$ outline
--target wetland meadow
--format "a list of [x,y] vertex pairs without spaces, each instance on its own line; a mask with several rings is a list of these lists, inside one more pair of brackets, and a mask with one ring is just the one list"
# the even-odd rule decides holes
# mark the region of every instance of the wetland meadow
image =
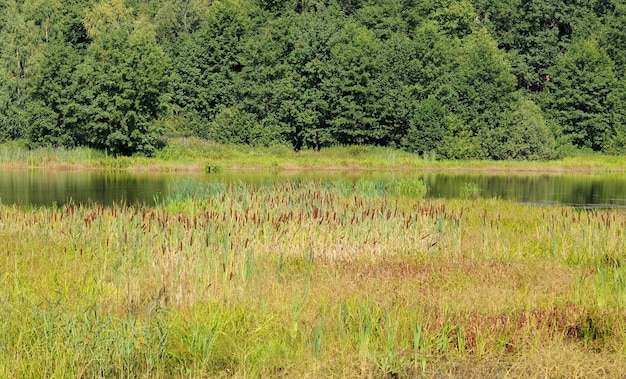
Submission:
[[626,310],[625,211],[620,207],[581,207],[557,202],[541,206],[481,191],[487,184],[454,185],[459,196],[430,196],[426,178],[400,175],[378,180],[372,177],[328,179],[319,177],[276,180],[184,180],[150,203],[115,199],[109,202],[55,201],[47,205],[1,201],[0,208],[0,377],[248,378],[252,377],[433,378],[460,377],[621,377],[626,371]]

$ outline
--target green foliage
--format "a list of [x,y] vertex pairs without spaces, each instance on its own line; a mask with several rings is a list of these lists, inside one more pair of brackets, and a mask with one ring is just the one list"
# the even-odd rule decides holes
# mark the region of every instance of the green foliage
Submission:
[[623,50],[625,5],[618,1],[429,0],[416,2],[354,0],[302,1],[246,0],[163,0],[146,2],[137,0],[25,1],[1,1],[0,7],[0,140],[27,138],[31,146],[91,146],[115,155],[154,155],[162,136],[194,136],[214,141],[255,146],[289,145],[296,151],[343,145],[371,145],[397,147],[423,155],[433,154],[445,158],[548,159],[567,151],[567,146],[616,153],[623,153],[626,118]]
[[501,47],[508,51],[513,53],[512,60],[513,69],[517,78],[519,88],[537,92],[545,89],[547,75],[554,76],[553,67],[560,54],[565,50],[577,29],[589,24],[595,19],[590,5],[576,4],[562,0],[552,0],[548,1],[538,0],[525,1],[519,0],[504,0],[495,2],[483,0],[474,0],[477,10],[483,21],[498,41]]
[[620,79],[612,89],[607,100],[610,106],[611,114],[610,113],[611,119],[610,129],[604,142],[603,151],[609,154],[620,155],[626,153],[626,83]]
[[228,143],[247,144],[254,143],[254,139],[251,137],[251,133],[255,126],[256,122],[254,115],[248,113],[236,107],[229,107],[221,110],[210,124],[208,131],[208,137],[212,140],[222,143]]
[[401,144],[413,117],[419,115],[420,111],[415,109],[416,100],[415,91],[416,83],[420,83],[422,76],[420,54],[415,43],[403,33],[394,33],[379,46],[379,54],[375,66],[379,68],[379,73],[373,76],[372,83],[375,89],[372,95],[370,110],[375,118],[378,128],[388,144],[397,146]]
[[511,111],[506,111],[500,125],[493,129],[485,130],[483,144],[488,151],[490,158],[501,160],[505,159],[526,160],[544,160],[556,158],[556,141],[546,123],[539,107],[531,101],[522,97],[513,104]]
[[407,178],[395,180],[387,184],[388,190],[389,193],[396,196],[404,196],[414,198],[423,198],[427,195],[428,188],[421,179],[416,179]]
[[473,29],[476,24],[477,15],[474,9],[474,5],[469,0],[432,0],[424,2],[422,6],[428,11],[428,19],[435,21],[444,33],[450,36],[461,38],[472,33]]
[[437,153],[442,156],[451,159],[485,159],[487,152],[481,148],[482,136],[478,136],[472,129],[470,124],[466,123],[458,116],[454,114],[450,114],[445,117],[444,121],[446,124],[448,133],[443,138],[440,145],[437,148]]
[[[161,131],[157,120],[164,113],[169,94],[169,61],[156,41],[154,28],[146,16],[141,16],[131,24],[122,23],[128,12],[123,9],[104,7],[107,11],[112,9],[121,14],[113,17],[114,23],[88,27],[94,35],[94,40],[87,50],[87,56],[84,62],[78,66],[75,80],[80,83],[77,95],[79,126],[83,133],[84,143],[116,154],[127,155],[138,153],[145,155],[153,155],[158,146]],[[103,28],[108,32],[100,34],[98,30]],[[98,13],[99,8],[95,8],[93,12]]]
[[365,28],[355,23],[348,22],[328,41],[331,46],[328,67],[329,76],[323,84],[324,92],[328,95],[330,105],[329,124],[335,141],[340,144],[361,144],[366,143],[377,144],[387,141],[389,137],[376,121],[370,108],[376,91],[371,79],[374,75],[377,65],[375,59],[379,53],[380,46],[376,40],[374,34]]
[[417,105],[408,130],[402,140],[402,145],[406,150],[418,153],[423,154],[438,150],[445,136],[449,131],[446,121],[448,110],[444,104],[433,96],[429,97],[419,102]]
[[215,142],[225,143],[246,144],[252,146],[269,146],[280,143],[281,137],[278,133],[273,132],[272,128],[261,125],[258,122],[255,115],[244,110],[237,106],[233,106],[221,110],[209,124],[207,132],[207,137]]
[[492,129],[500,126],[502,115],[509,109],[513,99],[515,79],[511,72],[511,67],[504,53],[496,47],[496,43],[486,30],[480,29],[466,36],[458,46],[446,49],[440,41],[443,37],[431,28],[430,32],[437,38],[434,46],[441,50],[441,56],[446,56],[451,60],[446,71],[433,79],[437,86],[433,90],[433,94],[417,104],[412,123],[403,140],[403,145],[408,149],[422,154],[435,150],[438,154],[448,158],[489,158],[489,147],[484,144],[495,142],[484,137]]
[[28,137],[33,145],[52,146],[72,147],[82,143],[79,131],[80,126],[79,122],[75,95],[79,88],[74,76],[82,58],[78,51],[62,43],[52,43],[45,46],[43,53],[44,55],[41,67],[34,78],[31,95],[32,100],[26,110],[28,119]]
[[329,64],[333,36],[340,31],[345,21],[337,9],[321,6],[314,12],[305,12],[301,14],[288,14],[265,26],[257,38],[252,40],[246,53],[246,57],[250,64],[241,72],[247,86],[245,103],[247,109],[258,115],[261,125],[279,133],[297,150],[308,148],[320,149],[337,143],[337,137],[333,130],[331,113],[333,105],[331,98],[337,98],[333,88],[333,67]]
[[510,64],[507,60],[505,54],[497,48],[496,42],[485,29],[480,29],[465,38],[462,45],[457,58],[457,68],[453,78],[456,82],[452,92],[445,98],[451,105],[451,111],[467,124],[472,134],[477,135],[482,131],[497,125],[502,114],[509,106],[512,101],[512,96],[515,86],[515,78],[512,73]]
[[567,52],[560,58],[557,68],[557,73],[551,86],[553,97],[551,114],[559,122],[564,134],[570,137],[572,142],[575,146],[589,148],[595,150],[601,150],[610,137],[609,133],[611,128],[611,104],[610,100],[611,92],[619,85],[614,69],[614,64],[604,49],[601,48],[595,39],[587,39],[573,44]]
[[236,92],[235,77],[243,68],[241,53],[243,43],[251,31],[251,19],[246,10],[238,0],[228,0],[223,2],[215,2],[211,4],[203,18],[199,20],[195,32],[183,34],[179,40],[172,58],[173,68],[176,74],[174,78],[172,101],[177,105],[181,112],[190,113],[198,116],[202,122],[211,121],[221,108],[233,106],[236,101]]
[[164,50],[174,54],[179,46],[180,41],[198,31],[205,17],[206,10],[209,2],[205,0],[172,0],[163,2],[158,10],[154,20],[157,36]]
[[22,112],[29,100],[27,95],[31,78],[37,68],[41,53],[41,39],[38,33],[39,29],[32,20],[28,20],[21,11],[20,4],[12,1],[7,3],[2,11],[2,23],[0,27],[0,80],[0,140],[26,137],[28,125]]
[[626,52],[623,48],[626,44],[626,4],[622,1],[610,1],[613,8],[612,12],[608,12],[603,26],[598,34],[600,43],[614,62],[619,73],[622,72],[626,66]]

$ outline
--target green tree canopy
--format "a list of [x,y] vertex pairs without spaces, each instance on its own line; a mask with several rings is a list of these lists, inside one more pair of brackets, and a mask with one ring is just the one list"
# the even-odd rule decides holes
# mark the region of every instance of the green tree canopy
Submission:
[[551,86],[552,115],[561,126],[563,133],[570,138],[572,143],[578,147],[584,147],[600,151],[610,137],[608,133],[612,128],[610,95],[613,89],[617,87],[618,83],[614,68],[614,64],[605,50],[600,47],[596,39],[592,38],[575,42],[560,59],[556,68],[556,73]]
[[81,0],[0,0],[0,139],[26,138],[33,145],[73,146],[88,145],[116,154],[153,154],[161,136],[193,135],[210,140],[258,145],[288,144],[296,150],[337,145],[368,144],[401,147],[413,152],[453,158],[546,159],[576,148],[622,153],[626,146],[626,54],[623,46],[626,6],[623,0],[436,0],[414,1],[370,0]]
[[[108,4],[100,4],[93,9],[94,14],[88,13],[85,18],[86,28],[94,39],[87,51],[87,55],[82,63],[78,65],[73,80],[79,84],[76,92],[78,133],[80,142],[114,153],[126,155],[136,153],[151,155],[157,147],[160,134],[158,119],[165,111],[169,99],[170,67],[168,58],[157,43],[154,28],[147,15],[140,15],[135,21],[131,17],[132,12],[120,5],[119,0],[113,0]],[[98,14],[110,23],[90,22]]]

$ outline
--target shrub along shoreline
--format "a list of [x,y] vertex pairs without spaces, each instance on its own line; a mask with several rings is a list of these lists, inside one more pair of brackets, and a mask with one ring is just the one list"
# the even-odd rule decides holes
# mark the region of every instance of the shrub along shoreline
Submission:
[[368,170],[409,171],[415,170],[430,171],[532,172],[559,173],[571,172],[590,173],[617,173],[626,172],[626,159],[621,156],[611,156],[593,153],[546,161],[439,160],[432,156],[423,156],[388,147],[360,146],[336,147],[296,152],[289,148],[280,146],[261,148],[239,145],[217,144],[193,138],[172,140],[153,157],[134,156],[130,157],[109,155],[102,151],[86,148],[65,149],[61,148],[27,148],[24,144],[16,143],[0,144],[0,168],[30,169],[35,168],[79,170],[112,170],[178,172],[208,172],[245,170],[274,171],[312,170],[321,171],[364,171]]

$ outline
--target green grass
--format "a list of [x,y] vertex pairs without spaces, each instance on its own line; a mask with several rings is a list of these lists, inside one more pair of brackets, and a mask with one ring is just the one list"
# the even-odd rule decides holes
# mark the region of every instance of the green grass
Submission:
[[37,167],[48,166],[58,164],[69,164],[67,165],[80,164],[91,165],[96,161],[105,157],[104,153],[92,149],[86,148],[65,149],[59,148],[46,148],[28,149],[23,141],[15,141],[8,143],[0,144],[0,164],[7,165],[13,165],[33,167]]
[[0,205],[0,377],[540,377],[617,377],[626,371],[623,355],[626,351],[626,266],[624,261],[626,216],[618,210],[581,211],[565,207],[529,207],[492,198],[440,201],[370,189],[377,183],[364,181],[349,188],[338,182],[296,181],[257,186],[240,183],[206,186],[190,181],[175,195],[153,208],[119,204],[112,207],[67,205],[47,209]]
[[626,171],[626,161],[621,157],[596,154],[585,154],[555,161],[541,162],[437,160],[429,156],[421,157],[415,154],[391,148],[370,146],[355,146],[326,148],[320,151],[308,150],[296,152],[287,147],[279,146],[264,148],[255,148],[239,145],[223,145],[192,138],[168,139],[166,146],[152,158],[138,157],[118,157],[108,156],[103,152],[87,148],[65,149],[39,148],[30,150],[20,141],[0,145],[0,166],[9,167],[35,167],[84,169],[219,172],[225,170],[260,170],[265,171],[314,170],[452,170],[498,172],[597,172],[604,173],[615,172],[620,173]]

